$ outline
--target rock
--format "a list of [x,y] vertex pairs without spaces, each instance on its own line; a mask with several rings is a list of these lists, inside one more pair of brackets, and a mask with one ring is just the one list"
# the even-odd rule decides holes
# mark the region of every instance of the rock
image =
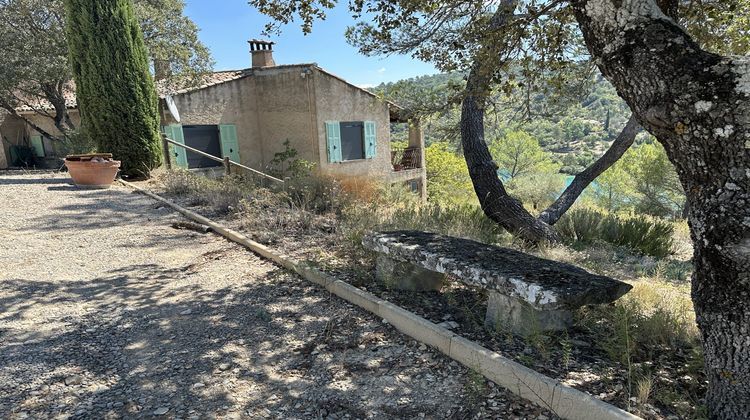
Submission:
[[166,414],[171,409],[168,407],[161,407],[157,409],[152,413],[156,416],[160,416]]
[[186,309],[188,310],[185,310],[181,312],[180,311],[180,315],[189,315],[193,312],[192,311],[191,309]]
[[440,323],[437,325],[443,328],[451,330],[452,329],[459,327],[459,325],[457,322],[453,321],[445,321]]
[[73,376],[66,377],[65,380],[65,384],[69,386],[79,385],[83,382],[83,378],[79,375],[71,375]]
[[228,363],[223,363],[218,366],[219,370],[224,371],[230,369],[231,365]]
[[206,386],[204,383],[199,382],[192,385],[192,388],[196,389],[203,388]]

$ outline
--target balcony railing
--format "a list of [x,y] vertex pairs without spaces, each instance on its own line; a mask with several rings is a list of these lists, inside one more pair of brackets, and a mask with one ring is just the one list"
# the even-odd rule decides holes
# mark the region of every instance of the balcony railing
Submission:
[[410,147],[402,150],[392,151],[392,164],[395,171],[400,171],[422,168],[421,149],[417,147]]

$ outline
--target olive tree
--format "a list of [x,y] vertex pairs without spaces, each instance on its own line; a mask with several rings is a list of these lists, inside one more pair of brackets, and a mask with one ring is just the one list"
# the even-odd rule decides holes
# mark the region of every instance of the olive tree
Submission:
[[[16,108],[24,105],[29,107],[38,115],[51,119],[57,129],[62,135],[78,129],[70,117],[65,98],[73,89],[67,37],[65,33],[65,14],[62,0],[0,0],[0,95],[0,109],[23,119],[38,132],[48,138],[58,140],[61,136],[45,130],[24,115],[16,113]],[[194,22],[184,14],[184,0],[133,0],[134,9],[148,50],[150,65],[158,78],[164,78],[173,83],[189,83],[211,69],[213,64],[208,49],[198,40],[198,29]],[[52,111],[37,105],[41,100],[52,104]]]

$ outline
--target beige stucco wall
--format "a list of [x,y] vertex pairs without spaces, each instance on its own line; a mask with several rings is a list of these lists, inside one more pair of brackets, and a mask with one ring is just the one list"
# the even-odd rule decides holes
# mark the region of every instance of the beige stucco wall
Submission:
[[318,140],[316,136],[317,129],[315,116],[315,85],[309,73],[311,66],[293,66],[289,67],[259,69],[255,70],[253,78],[256,84],[256,89],[258,100],[258,118],[259,128],[263,142],[263,158],[266,163],[273,159],[275,154],[285,150],[284,142],[288,140],[290,147],[296,150],[299,158],[312,162],[318,162],[319,158]]
[[[261,135],[258,131],[256,94],[254,81],[249,77],[174,96],[174,100],[180,115],[182,125],[209,125],[232,124],[236,125],[241,163],[251,167],[258,167],[263,164],[262,153],[255,152],[262,149]],[[175,123],[168,111],[163,108],[162,113],[162,124],[166,125]]]
[[[275,153],[284,151],[284,141],[289,140],[291,147],[297,150],[300,158],[317,162],[317,145],[313,136],[315,120],[311,117],[314,113],[314,107],[312,85],[308,79],[301,77],[302,67],[258,69],[251,76],[179,95],[174,97],[183,125],[203,125],[236,124],[241,163],[262,171],[273,158]],[[162,124],[175,123],[166,108],[162,113]]]
[[[314,74],[317,112],[316,118],[317,122],[318,148],[320,155],[318,163],[322,172],[339,177],[370,178],[381,180],[388,178],[392,172],[390,140],[390,117],[387,103],[369,93],[318,70]],[[376,158],[335,163],[328,163],[325,121],[376,121],[377,149]]]

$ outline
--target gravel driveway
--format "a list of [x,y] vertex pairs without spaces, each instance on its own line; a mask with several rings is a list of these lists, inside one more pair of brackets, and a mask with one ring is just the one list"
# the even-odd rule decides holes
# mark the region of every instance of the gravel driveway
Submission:
[[108,190],[78,190],[62,175],[0,175],[0,418],[136,418],[158,416],[169,418],[440,418],[497,417],[545,418],[543,410],[498,388],[436,352],[400,334],[370,314],[216,236],[172,228],[172,223],[184,219],[153,201],[119,186]]

